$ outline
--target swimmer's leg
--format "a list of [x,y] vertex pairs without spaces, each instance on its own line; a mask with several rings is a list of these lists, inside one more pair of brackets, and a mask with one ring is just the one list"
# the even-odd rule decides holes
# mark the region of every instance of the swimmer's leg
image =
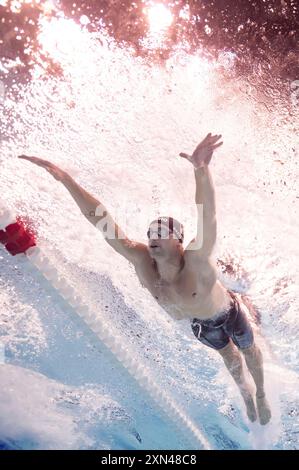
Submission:
[[247,367],[253,378],[256,385],[256,401],[259,418],[261,424],[264,425],[270,421],[271,417],[271,413],[269,405],[265,396],[264,385],[263,360],[261,351],[258,347],[255,342],[250,347],[245,349],[241,349],[245,359]]
[[252,328],[248,319],[248,315],[246,312],[246,304],[239,302],[238,314],[234,320],[231,338],[235,344],[243,354],[246,362],[247,367],[254,380],[256,387],[256,402],[260,423],[263,425],[267,424],[271,418],[271,413],[270,408],[265,396],[264,385],[263,360],[262,354],[255,341],[255,340]]
[[253,422],[257,420],[257,415],[253,397],[245,378],[243,369],[242,360],[241,356],[236,346],[230,341],[224,348],[218,350],[222,357],[227,368],[234,380],[238,386],[245,403],[247,413],[249,420]]

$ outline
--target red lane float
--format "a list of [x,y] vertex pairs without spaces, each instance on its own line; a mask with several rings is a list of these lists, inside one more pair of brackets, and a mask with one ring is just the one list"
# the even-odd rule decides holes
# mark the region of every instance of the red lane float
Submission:
[[10,254],[14,256],[20,253],[24,253],[31,247],[36,245],[36,236],[32,229],[27,226],[25,221],[23,221],[20,217],[16,217],[16,221],[7,225],[4,229],[0,230],[0,243],[2,243]]

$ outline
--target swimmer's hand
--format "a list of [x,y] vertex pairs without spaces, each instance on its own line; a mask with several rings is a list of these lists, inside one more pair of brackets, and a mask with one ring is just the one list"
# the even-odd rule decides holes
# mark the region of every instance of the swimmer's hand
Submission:
[[68,176],[67,172],[66,172],[47,160],[44,160],[40,158],[27,156],[25,155],[21,155],[17,157],[23,159],[30,161],[35,164],[44,168],[57,180],[60,181],[64,181]]
[[202,167],[209,164],[215,149],[223,144],[223,142],[216,143],[223,136],[219,135],[212,135],[210,132],[196,148],[191,156],[185,153],[181,153],[179,154],[182,158],[186,158],[188,160],[193,164],[195,169]]

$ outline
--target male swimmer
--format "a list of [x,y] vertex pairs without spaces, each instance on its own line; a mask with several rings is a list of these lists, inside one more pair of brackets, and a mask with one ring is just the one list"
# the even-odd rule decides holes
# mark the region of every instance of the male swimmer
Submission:
[[[88,221],[100,228],[108,244],[135,266],[136,273],[142,285],[147,288],[152,295],[167,313],[177,319],[189,318],[194,335],[203,344],[218,351],[222,357],[227,368],[239,388],[245,403],[248,417],[252,423],[258,419],[263,426],[271,419],[271,411],[265,395],[262,353],[256,343],[253,331],[247,317],[248,310],[241,296],[225,288],[217,278],[216,267],[211,256],[216,239],[216,218],[215,193],[209,166],[214,150],[222,144],[220,135],[212,135],[210,132],[196,148],[191,156],[182,152],[180,156],[186,159],[193,165],[196,184],[195,200],[198,210],[198,233],[185,249],[183,248],[184,232],[182,224],[172,217],[167,216],[158,218],[151,223],[147,231],[148,245],[129,239],[115,222],[103,204],[87,192],[64,171],[50,162],[42,159],[23,155],[19,157],[30,161],[44,168],[66,187]],[[245,359],[246,365],[255,383],[256,388],[255,399],[244,374],[241,353]]]

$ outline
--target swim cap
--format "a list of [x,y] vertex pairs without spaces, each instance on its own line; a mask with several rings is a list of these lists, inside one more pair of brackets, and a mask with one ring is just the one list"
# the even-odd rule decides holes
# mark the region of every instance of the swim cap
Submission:
[[157,219],[151,222],[150,227],[153,225],[158,225],[158,227],[162,225],[168,227],[169,231],[173,233],[180,242],[183,243],[184,235],[184,229],[182,224],[177,220],[172,217],[168,216],[162,216]]

